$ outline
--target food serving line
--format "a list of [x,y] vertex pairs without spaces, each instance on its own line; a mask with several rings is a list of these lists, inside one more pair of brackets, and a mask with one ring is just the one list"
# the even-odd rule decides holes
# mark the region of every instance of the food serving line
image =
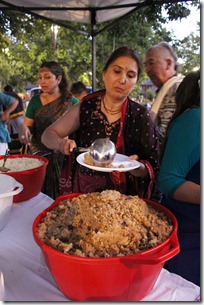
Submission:
[[[16,203],[13,203],[8,223],[0,232],[0,301],[22,301],[68,301],[68,299],[59,289],[46,264],[41,250],[33,239],[32,227],[36,216],[53,203],[53,199],[42,193],[39,194],[28,200]],[[152,290],[142,301],[200,301],[200,288],[192,283],[175,274],[170,273],[163,268]]]

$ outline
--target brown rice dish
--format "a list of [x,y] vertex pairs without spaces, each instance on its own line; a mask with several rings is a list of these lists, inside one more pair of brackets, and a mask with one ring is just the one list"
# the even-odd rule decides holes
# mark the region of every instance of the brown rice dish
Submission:
[[47,213],[38,225],[37,230],[39,237],[45,244],[59,251],[70,254],[85,257],[105,257],[120,256],[137,253],[143,250],[147,250],[159,244],[168,238],[173,229],[172,221],[163,212],[157,211],[137,196],[127,196],[112,190],[104,190],[106,191],[79,195],[79,196],[61,201],[57,206]]

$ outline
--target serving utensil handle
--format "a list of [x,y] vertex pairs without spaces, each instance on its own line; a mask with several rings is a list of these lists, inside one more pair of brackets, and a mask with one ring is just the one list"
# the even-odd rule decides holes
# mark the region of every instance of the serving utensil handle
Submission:
[[3,164],[3,167],[5,167],[5,164],[7,160],[9,153],[9,149],[7,149],[5,153]]
[[73,149],[73,153],[87,152],[89,151],[89,148],[80,147],[76,147]]

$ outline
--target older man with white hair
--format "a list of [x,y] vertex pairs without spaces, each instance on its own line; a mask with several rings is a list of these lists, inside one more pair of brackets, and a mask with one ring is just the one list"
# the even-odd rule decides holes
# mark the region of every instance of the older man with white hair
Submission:
[[144,64],[147,74],[156,87],[158,88],[156,98],[154,102],[150,111],[152,118],[157,126],[158,131],[160,136],[160,143],[162,143],[165,137],[167,127],[176,107],[175,100],[175,93],[179,85],[183,78],[183,76],[177,76],[177,56],[172,47],[168,43],[164,42],[161,42],[151,47],[146,51]]

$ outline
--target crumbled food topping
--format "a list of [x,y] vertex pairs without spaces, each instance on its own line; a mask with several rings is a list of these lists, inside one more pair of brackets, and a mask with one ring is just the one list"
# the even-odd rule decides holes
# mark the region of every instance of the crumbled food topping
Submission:
[[[109,168],[113,168],[113,167],[112,163],[108,164],[103,164],[105,163],[98,164],[94,163],[94,162],[91,157],[89,153],[85,153],[84,156],[84,163],[88,164],[88,165],[100,167]],[[120,168],[124,168],[124,166],[125,165],[121,164],[116,167]]]
[[155,210],[143,200],[137,196],[127,196],[113,190],[106,190],[100,193],[98,192],[80,195],[76,197],[61,201],[57,206],[47,213],[38,225],[37,232],[40,239],[47,245],[59,251],[70,254],[85,257],[105,257],[122,256],[139,252],[143,250],[147,250],[159,244],[168,238],[173,229],[172,221],[163,212]]

